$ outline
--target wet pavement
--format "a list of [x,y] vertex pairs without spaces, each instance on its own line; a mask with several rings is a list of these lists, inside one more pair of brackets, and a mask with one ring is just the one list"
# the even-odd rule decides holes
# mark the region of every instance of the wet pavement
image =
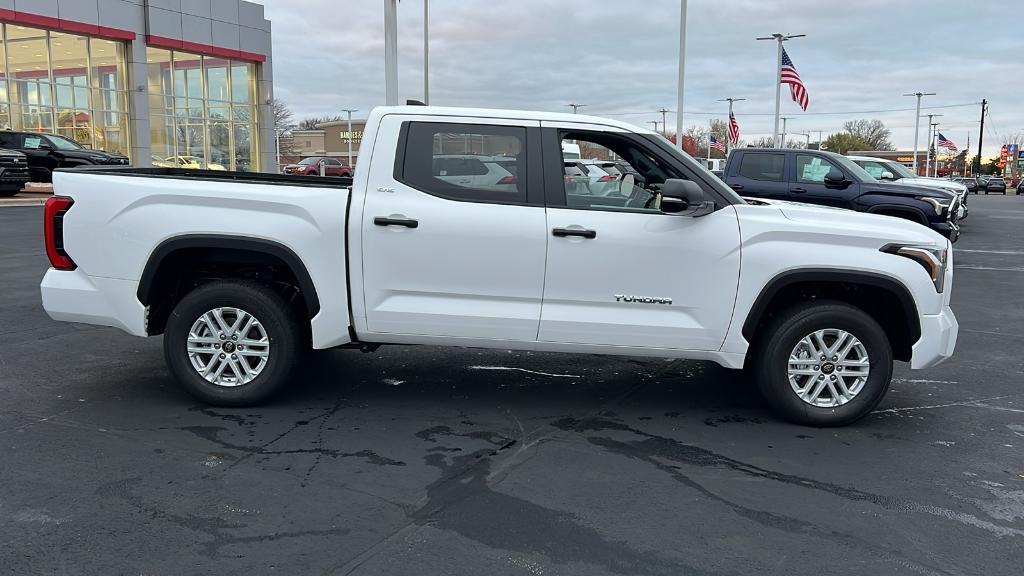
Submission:
[[44,270],[39,207],[0,209],[0,527],[0,574],[465,574],[696,574],[1020,574],[1024,555],[1024,198],[971,197],[971,213],[957,247],[953,305],[962,327],[956,356],[936,369],[912,372],[898,364],[895,384],[874,415],[844,429],[803,428],[775,420],[741,376],[705,362],[418,347],[384,347],[372,355],[349,350],[315,352],[285,395],[264,408],[226,409],[202,406],[177,388],[163,364],[160,339],[138,340],[112,329],[50,322],[40,308],[37,284]]

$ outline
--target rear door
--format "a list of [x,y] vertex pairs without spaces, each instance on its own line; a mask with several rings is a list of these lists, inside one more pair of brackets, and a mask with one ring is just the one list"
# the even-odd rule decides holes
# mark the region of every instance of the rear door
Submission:
[[[398,334],[497,340],[536,340],[542,299],[547,232],[540,174],[538,122],[493,119],[437,121],[431,117],[388,115],[383,117],[379,134],[401,134],[396,150],[383,149],[379,139],[373,150],[362,217],[362,266],[365,321],[369,333]],[[515,163],[516,176],[500,182],[481,179],[482,159],[495,157]]]
[[733,154],[739,154],[739,159],[731,164],[727,176],[727,183],[742,196],[776,199],[789,199],[789,185],[786,179],[786,154],[782,152],[754,151],[734,151]]
[[[825,158],[812,154],[803,154],[798,152],[794,155],[795,161],[791,175],[790,200],[843,208],[854,208],[852,202],[859,194],[859,184],[852,175],[841,167]],[[825,177],[832,168],[838,169],[846,176],[847,182],[842,185],[831,185],[825,183]]]

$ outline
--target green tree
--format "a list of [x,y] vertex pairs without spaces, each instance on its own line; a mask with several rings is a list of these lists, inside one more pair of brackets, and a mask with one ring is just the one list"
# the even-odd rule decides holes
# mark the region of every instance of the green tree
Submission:
[[859,135],[848,132],[841,132],[830,135],[824,142],[822,146],[823,149],[841,154],[845,154],[852,150],[869,150],[873,148]]

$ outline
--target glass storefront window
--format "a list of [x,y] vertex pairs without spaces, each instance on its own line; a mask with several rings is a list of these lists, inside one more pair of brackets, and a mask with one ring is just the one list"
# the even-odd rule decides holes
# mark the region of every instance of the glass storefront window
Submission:
[[241,170],[258,170],[258,156],[251,136],[257,130],[254,99],[255,65],[182,52],[148,48],[147,53],[151,135],[154,166]]
[[125,44],[118,42],[12,24],[2,24],[3,41],[0,45],[0,62],[4,71],[0,83],[0,125],[14,129],[56,133],[73,139],[84,146],[128,154],[130,150],[125,87]]

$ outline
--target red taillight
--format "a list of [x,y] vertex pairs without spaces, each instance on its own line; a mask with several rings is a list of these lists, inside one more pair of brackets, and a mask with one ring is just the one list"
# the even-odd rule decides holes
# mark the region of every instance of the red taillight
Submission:
[[607,181],[611,181],[615,180],[615,176],[609,175],[602,177],[598,180],[605,182]]
[[64,249],[63,221],[64,217],[74,202],[71,198],[62,196],[53,196],[46,201],[44,209],[44,229],[46,253],[53,269],[69,271],[74,270],[78,267]]
[[496,183],[499,185],[509,185],[516,184],[517,180],[515,176],[510,175],[502,178]]

